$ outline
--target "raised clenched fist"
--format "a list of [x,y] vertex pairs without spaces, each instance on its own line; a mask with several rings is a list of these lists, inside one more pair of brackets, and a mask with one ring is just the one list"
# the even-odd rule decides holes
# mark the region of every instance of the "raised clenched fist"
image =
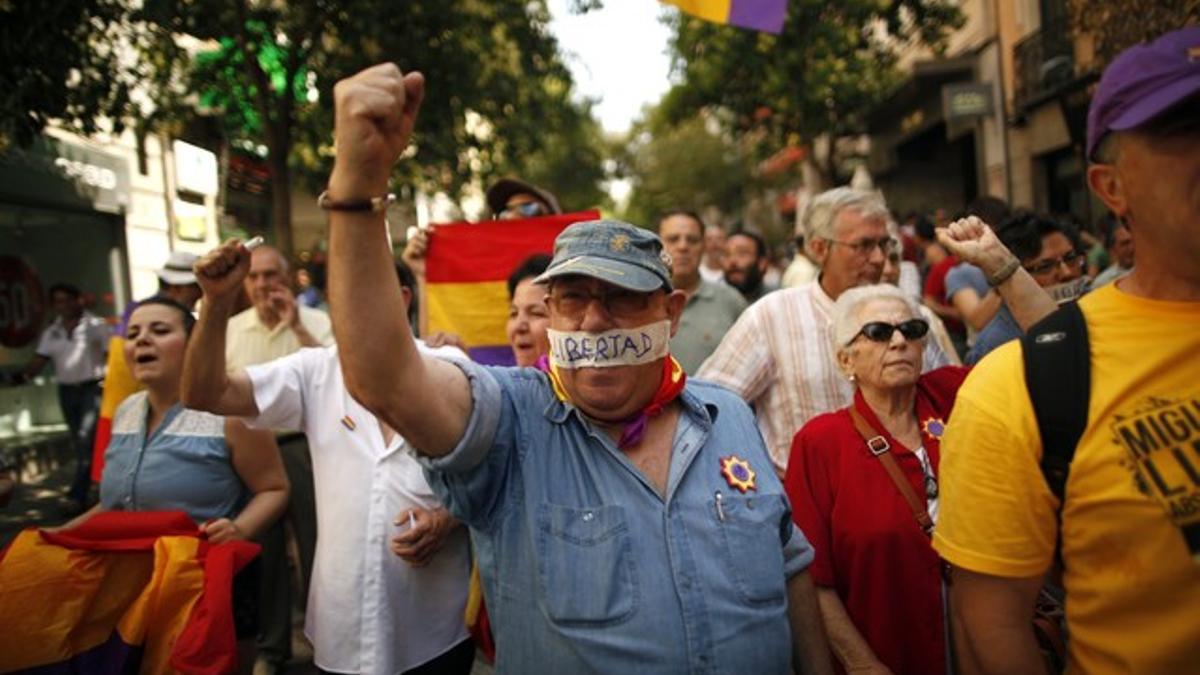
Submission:
[[335,164],[329,187],[330,198],[336,201],[377,197],[384,194],[393,165],[408,144],[424,92],[424,77],[419,73],[404,74],[394,63],[384,63],[364,70],[349,78],[338,82],[334,89],[335,117]]
[[204,294],[205,302],[210,303],[235,299],[250,268],[251,254],[239,239],[230,239],[197,260],[193,267],[197,280]]

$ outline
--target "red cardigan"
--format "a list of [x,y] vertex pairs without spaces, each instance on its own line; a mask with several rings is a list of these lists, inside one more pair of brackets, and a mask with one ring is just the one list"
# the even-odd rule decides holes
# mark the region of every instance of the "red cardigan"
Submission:
[[[942,609],[940,559],[913,518],[909,507],[877,458],[869,452],[846,409],[814,417],[794,437],[784,486],[793,506],[793,517],[817,552],[809,571],[816,585],[835,589],[852,621],[878,658],[895,673],[944,674],[945,670],[944,618]],[[939,464],[939,438],[968,369],[947,366],[919,377],[915,405],[924,445],[936,477]],[[896,460],[918,496],[925,496],[924,477],[918,457],[888,434],[857,391],[854,404],[870,424],[889,441]]]

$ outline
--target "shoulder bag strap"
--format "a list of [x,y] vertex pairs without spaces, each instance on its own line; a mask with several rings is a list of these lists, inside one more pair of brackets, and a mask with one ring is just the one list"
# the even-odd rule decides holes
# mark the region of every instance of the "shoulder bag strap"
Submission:
[[851,405],[848,410],[856,430],[865,442],[871,454],[878,458],[886,472],[892,480],[910,507],[914,519],[927,536],[931,535],[934,525],[926,509],[924,501],[919,498],[903,473],[890,451],[890,443],[881,435],[877,434],[864,417]]

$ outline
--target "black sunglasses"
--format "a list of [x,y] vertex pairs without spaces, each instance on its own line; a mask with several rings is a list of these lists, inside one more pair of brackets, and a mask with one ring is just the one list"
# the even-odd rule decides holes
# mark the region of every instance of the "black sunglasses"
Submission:
[[867,323],[845,344],[849,345],[854,342],[858,337],[863,336],[874,342],[887,342],[891,340],[894,332],[898,330],[906,340],[911,341],[921,339],[928,333],[929,324],[925,319],[914,318],[898,324],[877,321]]

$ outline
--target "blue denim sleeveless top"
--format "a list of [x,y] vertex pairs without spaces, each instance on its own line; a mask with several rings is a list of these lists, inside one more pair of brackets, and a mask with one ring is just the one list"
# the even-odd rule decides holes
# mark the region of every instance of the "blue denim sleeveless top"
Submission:
[[112,439],[106,451],[100,490],[101,503],[105,509],[139,511],[182,510],[198,523],[216,518],[235,517],[247,500],[247,490],[235,472],[224,434],[224,418],[177,405],[169,409],[157,429],[147,437],[146,430],[149,407],[145,391],[132,395],[120,405],[113,419]]

